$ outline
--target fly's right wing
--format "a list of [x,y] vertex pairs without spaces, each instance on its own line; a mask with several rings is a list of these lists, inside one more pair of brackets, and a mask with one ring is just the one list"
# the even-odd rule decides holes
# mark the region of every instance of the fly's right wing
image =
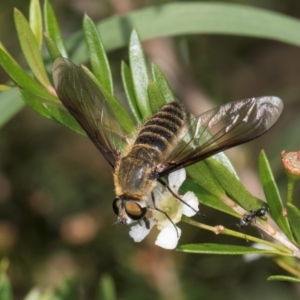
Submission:
[[210,110],[196,117],[192,117],[188,120],[186,133],[184,138],[180,141],[174,150],[167,159],[167,167],[159,173],[159,177],[164,176],[174,171],[188,166],[211,156],[225,150],[244,143],[256,138],[264,133],[274,125],[282,113],[283,107],[283,102],[278,97],[267,96],[261,97],[246,99],[228,103]]
[[112,167],[116,167],[115,166],[120,154],[120,150],[125,146],[127,134],[118,123],[114,113],[107,103],[104,96],[96,84],[86,75],[84,71],[65,58],[59,57],[54,61],[53,68],[53,76],[54,86],[58,96],[62,103],[78,122],[87,134],[88,136]]

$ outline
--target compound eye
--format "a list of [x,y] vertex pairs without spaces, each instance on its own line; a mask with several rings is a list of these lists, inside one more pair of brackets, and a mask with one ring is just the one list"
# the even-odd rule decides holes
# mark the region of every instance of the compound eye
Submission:
[[113,202],[113,210],[116,215],[120,214],[119,213],[119,209],[122,204],[122,200],[118,198],[115,198]]
[[125,210],[128,216],[129,217],[133,220],[139,220],[143,218],[146,214],[147,213],[147,209],[146,207],[142,207],[137,203],[134,201],[126,201],[125,206]]

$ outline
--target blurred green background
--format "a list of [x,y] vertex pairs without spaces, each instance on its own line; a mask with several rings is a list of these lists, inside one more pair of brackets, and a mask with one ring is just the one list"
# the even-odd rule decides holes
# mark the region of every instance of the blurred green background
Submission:
[[[15,299],[20,299],[34,286],[45,288],[55,286],[63,279],[74,275],[78,276],[78,285],[83,299],[93,299],[99,279],[107,273],[113,278],[118,299],[244,299],[299,299],[300,290],[297,285],[283,282],[266,282],[267,276],[285,273],[267,257],[248,263],[239,256],[215,256],[193,255],[164,250],[154,245],[157,233],[153,232],[141,243],[135,244],[128,234],[128,227],[111,225],[117,220],[111,208],[114,195],[111,168],[90,141],[40,116],[29,108],[25,108],[7,123],[0,131],[0,257],[9,257],[10,265],[8,273],[12,283]],[[150,61],[155,61],[165,72],[177,96],[186,101],[199,101],[200,110],[204,111],[209,107],[230,101],[262,95],[275,95],[284,99],[285,109],[283,116],[272,130],[253,142],[228,151],[230,157],[246,187],[256,196],[264,198],[257,174],[258,155],[261,148],[265,150],[275,174],[283,199],[286,195],[286,178],[280,162],[280,151],[299,151],[300,113],[300,48],[270,40],[216,35],[190,35],[173,38],[162,38],[145,41],[144,48]],[[174,1],[134,0],[88,0],[64,1],[52,0],[52,4],[65,37],[80,29],[84,11],[97,22],[116,14],[122,14],[140,8]],[[13,7],[17,7],[28,17],[29,0],[0,1],[0,39],[17,61],[24,65],[13,22]],[[247,0],[225,2],[245,4],[278,12],[300,19],[300,2],[295,0]],[[180,243],[199,243],[203,242],[247,244],[246,241],[234,240],[192,228],[184,224],[179,224],[183,231]],[[120,78],[120,63],[122,59],[127,60],[127,47],[108,53],[114,76],[117,96],[124,99]],[[221,224],[234,228],[237,220],[202,206],[201,210],[206,216],[204,222],[211,225]],[[294,197],[295,204],[299,206],[300,185],[296,185]],[[9,78],[0,68],[0,82],[4,83]],[[247,231],[261,234],[250,227]]]

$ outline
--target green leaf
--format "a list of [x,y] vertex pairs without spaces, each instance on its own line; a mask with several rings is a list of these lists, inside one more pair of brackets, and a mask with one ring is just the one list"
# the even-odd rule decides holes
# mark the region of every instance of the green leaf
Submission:
[[41,49],[42,43],[43,33],[42,35],[43,30],[42,17],[41,8],[39,0],[32,0],[30,1],[29,14],[29,21],[30,27],[34,35],[37,42],[38,48]]
[[[97,27],[107,51],[123,47],[126,45],[132,28],[136,28],[142,41],[157,37],[186,35],[189,34],[215,34],[245,36],[260,38],[270,39],[295,45],[300,47],[300,20],[264,9],[257,8],[245,5],[226,3],[179,2],[165,4],[149,7],[131,12],[128,15],[108,18],[98,24]],[[84,44],[77,41],[72,58],[81,62],[87,59],[86,48]],[[124,24],[131,24],[125,28]],[[70,43],[74,43],[71,38]]]
[[201,244],[194,244],[182,245],[175,250],[187,253],[204,254],[230,255],[234,255],[257,254],[263,254],[284,255],[288,255],[288,254],[280,252],[276,250],[266,250],[249,247],[243,246],[234,245],[218,244],[214,244],[205,243]]
[[268,161],[264,151],[261,151],[259,158],[259,167],[260,177],[263,187],[264,192],[268,205],[270,209],[270,214],[275,222],[286,235],[292,240],[292,234],[288,222],[287,218],[283,216],[283,211],[284,207],[275,181]]
[[227,170],[231,173],[239,180],[239,178],[231,162],[227,156],[224,152],[221,152],[216,154],[210,159],[214,159],[221,164],[226,167]]
[[78,292],[79,290],[78,281],[74,278],[69,278],[67,279],[66,279],[62,282],[60,284],[55,290],[52,298],[50,299],[61,300],[79,300]]
[[264,202],[252,196],[249,192],[244,186],[236,177],[233,173],[232,173],[224,166],[213,158],[209,158],[205,160],[210,169],[213,174],[217,179],[222,187],[226,192],[229,197],[244,208],[249,211],[258,209],[264,205]]
[[12,300],[13,298],[11,286],[10,282],[6,274],[6,273],[8,266],[9,263],[7,259],[3,259],[1,260],[0,269],[0,299],[7,300]]
[[15,89],[8,90],[4,92],[2,92],[3,98],[0,102],[0,127],[3,125],[15,115],[20,109],[24,107],[24,101],[22,100],[18,91],[19,90],[15,88]]
[[186,179],[183,184],[180,188],[180,191],[184,193],[183,194],[189,191],[191,191],[195,194],[199,201],[201,203],[207,206],[237,217],[239,217],[239,215],[232,209],[221,200],[221,198],[214,195],[210,193],[202,187],[192,181],[188,179]]
[[129,47],[129,54],[130,66],[134,87],[135,94],[137,101],[138,106],[144,120],[145,120],[151,117],[151,108],[149,102],[147,90],[149,80],[147,72],[147,68],[145,59],[143,51],[137,32],[133,29],[130,40]]
[[40,114],[49,119],[58,123],[62,124],[76,132],[86,137],[85,133],[81,127],[69,112],[64,109],[61,108],[54,104],[50,103],[43,103],[39,98],[32,94],[24,90],[19,91],[21,92],[22,97],[27,104],[33,109]]
[[6,51],[0,48],[0,63],[3,68],[8,74],[11,78],[18,86],[27,90],[32,93],[37,95],[43,98],[44,99],[51,101],[56,101],[57,103],[57,98],[49,93],[46,89],[28,75],[17,63],[10,55],[6,53]]
[[47,34],[52,40],[55,44],[59,50],[63,57],[68,58],[68,56],[64,43],[61,33],[55,14],[51,5],[48,1],[49,0],[45,0],[44,5],[44,10],[45,26],[45,30]]
[[4,91],[14,88],[13,86],[2,84],[0,84],[0,91]]
[[152,68],[151,68],[153,80],[159,87],[167,103],[169,103],[175,100],[175,96],[174,96],[172,91],[163,73],[160,69],[156,64],[152,63]]
[[121,67],[121,73],[123,85],[126,95],[129,106],[132,113],[135,119],[138,124],[142,122],[142,118],[138,107],[137,102],[135,95],[133,82],[130,69],[127,64],[123,61],[122,60]]
[[113,278],[108,274],[106,274],[102,276],[99,283],[99,289],[97,297],[97,300],[113,300],[117,299],[116,297],[115,290],[115,286],[113,280]]
[[[149,7],[134,11],[125,16],[116,16],[106,19],[98,24],[97,28],[102,38],[103,43],[107,51],[113,50],[126,46],[133,26],[139,31],[140,36],[143,41],[152,38],[162,36],[174,36],[192,34],[223,34],[230,35],[249,36],[257,38],[265,38],[300,46],[300,21],[294,18],[262,9],[237,4],[225,3],[206,3],[198,2],[182,3],[179,2]],[[55,43],[59,46],[60,51],[64,57],[68,57],[65,49],[53,10],[48,1],[45,1],[44,9],[46,21],[46,30]],[[67,43],[71,49],[73,46],[72,61],[81,62],[87,60],[88,56],[85,43],[82,38],[82,32],[77,32],[68,39]],[[124,24],[130,24],[130,26],[124,28]]]
[[18,36],[23,53],[26,59],[28,64],[36,78],[41,84],[47,88],[51,85],[46,72],[43,61],[40,51],[38,43],[27,21],[23,15],[19,10],[15,9],[14,12],[14,18]]
[[298,278],[288,276],[278,275],[274,275],[276,276],[271,276],[266,280],[273,281],[287,281],[297,283],[299,284],[300,283],[300,279]]
[[43,103],[44,108],[48,111],[48,113],[51,117],[51,119],[59,123],[64,125],[74,131],[86,137],[86,135],[82,128],[75,119],[69,112],[64,109],[61,108],[54,104],[50,103],[45,103],[44,105]]
[[147,90],[148,92],[149,101],[151,109],[152,115],[156,113],[160,108],[166,104],[166,101],[159,87],[154,81],[150,80],[148,86]]
[[101,84],[90,70],[84,66],[82,66],[82,68],[86,74],[90,77],[99,88],[100,90],[103,94],[105,99],[112,109],[117,117],[119,123],[124,130],[129,134],[133,133],[135,129],[135,125],[133,121],[128,113],[119,101],[111,94],[104,89]]
[[62,55],[56,44],[54,42],[48,35],[47,33],[44,33],[44,37],[46,46],[52,60],[52,63],[56,58],[61,57],[62,57]]
[[287,218],[291,228],[291,230],[296,241],[299,246],[300,244],[300,212],[298,208],[292,204],[291,203],[287,203],[287,208],[286,206],[287,214]]
[[207,164],[206,160],[205,160],[192,165],[187,168],[188,175],[192,178],[192,180],[200,186],[211,194],[219,198],[221,198],[225,195],[225,191],[224,190],[221,186],[216,178],[211,171],[208,165]]
[[20,89],[20,92],[23,99],[27,105],[40,114],[45,117],[52,120],[55,120],[48,111],[45,107],[43,103],[40,98],[24,89]]
[[85,14],[83,22],[83,28],[86,42],[88,47],[91,64],[93,72],[96,77],[101,84],[101,86],[105,89],[110,93],[113,94],[113,84],[111,72],[106,54],[99,34],[93,21]]

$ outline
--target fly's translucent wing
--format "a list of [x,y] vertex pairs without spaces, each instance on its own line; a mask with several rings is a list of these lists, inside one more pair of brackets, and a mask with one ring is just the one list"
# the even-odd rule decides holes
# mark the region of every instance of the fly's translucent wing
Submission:
[[173,151],[168,159],[168,166],[158,175],[161,177],[181,168],[186,167],[197,162],[213,155],[217,153],[251,140],[261,135],[273,126],[280,116],[283,109],[283,102],[277,97],[267,96],[242,100],[228,103],[208,111],[195,118],[190,119],[187,125],[187,132],[182,140]]
[[119,151],[126,143],[125,139],[126,134],[118,123],[115,115],[106,102],[104,96],[96,84],[86,75],[82,69],[78,67],[68,60],[62,57],[58,57],[54,62],[53,67],[53,76],[54,86],[58,96],[62,103],[75,118],[85,131],[91,140],[100,151],[113,168],[119,156]]

